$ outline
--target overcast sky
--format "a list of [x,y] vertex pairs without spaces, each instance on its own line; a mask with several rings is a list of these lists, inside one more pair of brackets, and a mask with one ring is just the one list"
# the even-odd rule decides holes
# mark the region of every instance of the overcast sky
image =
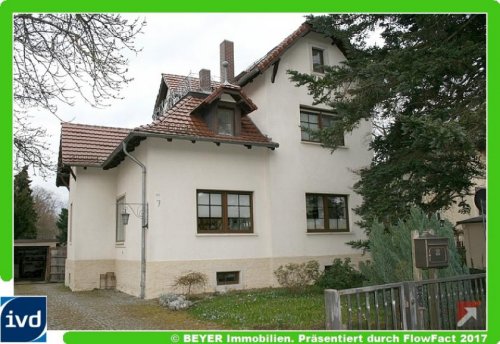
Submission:
[[[281,14],[272,13],[260,14],[163,14],[155,13],[131,15],[145,17],[147,21],[144,33],[137,38],[137,45],[144,49],[136,56],[131,56],[129,63],[129,76],[135,78],[122,92],[123,99],[112,102],[108,108],[96,109],[76,99],[74,107],[60,105],[58,114],[63,120],[78,123],[131,128],[150,122],[154,104],[160,82],[160,73],[170,73],[184,75],[196,73],[203,68],[212,70],[212,76],[219,76],[219,44],[225,39],[233,41],[235,52],[235,76],[253,62],[264,55],[299,26],[305,19],[305,13]],[[48,112],[32,111],[33,122],[46,128],[49,135],[53,158],[57,161],[60,133],[60,122]],[[56,193],[65,206],[68,195],[67,189],[63,187],[55,188],[55,174],[45,181],[34,175],[32,186],[40,186]]]

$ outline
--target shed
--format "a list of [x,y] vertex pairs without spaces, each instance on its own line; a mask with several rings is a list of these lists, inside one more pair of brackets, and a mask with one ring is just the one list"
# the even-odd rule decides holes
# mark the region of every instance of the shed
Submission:
[[[58,282],[60,274],[64,280],[64,262],[66,255],[66,251],[65,247],[57,247],[58,240],[22,239],[14,240],[14,278],[15,282],[39,281],[52,282]],[[60,271],[62,266],[62,272]]]

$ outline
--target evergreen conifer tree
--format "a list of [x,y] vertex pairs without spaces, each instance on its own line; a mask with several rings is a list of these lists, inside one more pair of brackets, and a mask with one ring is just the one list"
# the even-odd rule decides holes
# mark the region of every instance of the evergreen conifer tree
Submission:
[[[360,264],[361,271],[367,280],[366,284],[371,285],[413,280],[413,270],[411,242],[413,230],[418,230],[420,234],[427,230],[433,230],[435,235],[449,239],[449,267],[438,269],[438,277],[446,277],[467,274],[467,268],[463,266],[461,258],[456,247],[452,224],[447,221],[441,223],[436,216],[428,218],[424,212],[417,208],[410,209],[410,215],[405,221],[401,221],[396,225],[391,226],[387,229],[385,226],[377,222],[372,225],[369,236],[371,259],[369,263]],[[424,270],[423,275],[424,279],[428,278],[428,273]]]
[[60,213],[56,224],[60,231],[60,235],[57,235],[57,239],[58,239],[60,244],[65,245],[67,244],[67,239],[68,219],[68,209],[66,208],[62,208]]
[[[379,221],[387,228],[408,216],[410,208],[416,206],[423,210],[428,216],[456,204],[466,213],[471,209],[464,199],[473,186],[473,179],[484,174],[485,169],[478,154],[486,149],[486,16],[482,14],[333,14],[324,16],[310,17],[309,21],[314,30],[330,38],[345,53],[346,61],[334,66],[326,66],[322,75],[289,71],[292,80],[299,86],[306,86],[316,103],[333,108],[339,119],[333,127],[322,129],[317,136],[325,146],[335,150],[339,145],[339,138],[357,128],[366,119],[374,125],[374,138],[369,145],[374,154],[371,164],[357,171],[360,177],[353,189],[363,197],[363,203],[355,210],[362,218],[361,225],[369,232],[372,222]],[[375,30],[380,34],[380,42],[374,46],[367,43],[367,39]],[[355,247],[364,248],[367,242],[352,242]]]
[[32,191],[30,187],[31,181],[28,174],[28,167],[26,166],[15,176],[14,181],[14,239],[35,239],[37,236],[37,227],[36,229],[37,214],[34,205]]

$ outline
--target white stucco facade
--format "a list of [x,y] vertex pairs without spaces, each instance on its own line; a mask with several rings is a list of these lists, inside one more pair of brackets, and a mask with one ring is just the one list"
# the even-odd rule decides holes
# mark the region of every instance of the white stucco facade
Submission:
[[[323,265],[329,265],[335,257],[349,257],[356,263],[363,258],[358,250],[353,250],[346,242],[364,238],[363,231],[355,224],[359,220],[352,209],[361,204],[361,198],[351,190],[357,178],[353,171],[370,164],[371,154],[368,148],[371,130],[370,123],[364,122],[353,132],[345,135],[345,146],[332,152],[318,144],[301,141],[300,106],[314,106],[305,87],[297,88],[289,80],[286,71],[292,69],[310,73],[312,66],[311,47],[324,49],[325,63],[333,65],[345,59],[339,49],[318,34],[310,33],[299,40],[282,55],[274,83],[270,82],[274,68],[269,68],[242,89],[259,108],[249,115],[261,132],[271,137],[280,146],[275,151],[261,146],[248,149],[244,145],[172,140],[148,137],[131,153],[148,168],[146,186],[149,222],[146,237],[146,297],[151,298],[172,290],[175,278],[189,271],[198,271],[207,274],[209,281],[206,291],[224,288],[251,288],[276,286],[273,272],[278,266],[291,262],[300,262],[316,259]],[[127,203],[141,203],[141,169],[127,157],[117,167],[107,170],[94,167],[73,167],[75,177],[70,177],[70,235],[66,273],[66,284],[73,290],[85,290],[99,287],[99,274],[115,272],[118,290],[139,296],[141,233],[140,218],[132,214],[126,227],[124,243],[116,243],[116,200],[124,195]],[[199,234],[197,230],[197,190],[219,190],[252,192],[253,233],[229,234]],[[349,231],[332,233],[308,233],[306,221],[306,193],[347,195]],[[216,286],[216,271],[240,271],[240,280],[237,285]]]

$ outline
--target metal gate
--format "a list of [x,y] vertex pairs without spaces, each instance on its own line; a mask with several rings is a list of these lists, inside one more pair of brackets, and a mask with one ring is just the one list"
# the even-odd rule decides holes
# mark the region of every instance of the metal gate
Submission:
[[66,247],[54,247],[50,249],[50,253],[49,276],[49,282],[64,282],[65,276],[65,269],[66,251],[67,253]]
[[340,330],[443,330],[466,329],[486,329],[486,274],[477,274],[432,280],[404,282],[375,286],[342,290],[325,290],[326,316],[326,328]]

